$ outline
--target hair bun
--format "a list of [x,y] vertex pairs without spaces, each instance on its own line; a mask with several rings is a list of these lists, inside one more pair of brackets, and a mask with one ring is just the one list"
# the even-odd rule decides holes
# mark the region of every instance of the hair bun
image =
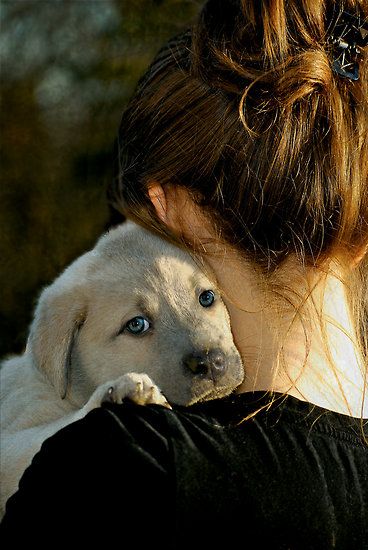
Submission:
[[327,91],[333,81],[333,74],[330,60],[325,51],[321,49],[313,49],[304,52],[295,56],[285,65],[275,71],[276,76],[272,87],[277,101],[284,107],[291,107],[294,103],[307,97],[314,92],[318,92]]

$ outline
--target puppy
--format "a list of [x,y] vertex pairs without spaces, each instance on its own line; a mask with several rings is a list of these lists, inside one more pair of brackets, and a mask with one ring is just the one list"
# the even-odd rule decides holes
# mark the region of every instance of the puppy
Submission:
[[131,222],[125,222],[100,238],[95,247],[72,263],[53,284],[43,290],[37,305],[24,354],[5,360],[1,366],[1,508],[3,514],[6,500],[17,488],[19,479],[44,440],[66,425],[81,418],[104,401],[120,402],[127,397],[140,404],[184,405],[228,395],[242,382],[244,375],[242,362],[233,341],[228,313],[212,278],[208,277],[189,254]]

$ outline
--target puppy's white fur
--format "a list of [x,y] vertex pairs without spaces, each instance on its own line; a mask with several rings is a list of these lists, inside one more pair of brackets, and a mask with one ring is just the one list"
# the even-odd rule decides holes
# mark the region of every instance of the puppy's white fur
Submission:
[[[242,381],[244,374],[240,356],[233,342],[228,313],[211,276],[207,275],[188,254],[131,222],[126,222],[101,237],[94,249],[86,253],[69,266],[54,283],[42,291],[31,326],[25,354],[6,359],[1,366],[1,495],[0,508],[3,515],[6,500],[16,491],[19,479],[44,440],[66,425],[82,417],[105,400],[119,401],[128,397],[141,404],[156,403],[168,406],[167,402],[186,405],[199,401],[229,395]],[[198,354],[209,358],[212,349],[223,358],[223,373],[218,377],[213,376],[210,368],[207,372],[192,372],[185,362],[185,357]],[[149,321],[151,328],[141,335],[133,335],[125,329],[127,321],[140,315]],[[203,307],[199,300],[200,293],[211,288],[215,294],[215,302],[209,307]]]

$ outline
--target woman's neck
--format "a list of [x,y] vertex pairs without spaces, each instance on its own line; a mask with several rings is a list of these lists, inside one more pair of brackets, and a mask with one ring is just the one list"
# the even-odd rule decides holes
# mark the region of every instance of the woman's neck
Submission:
[[[368,395],[362,407],[366,373],[355,335],[344,284],[335,275],[329,274],[309,281],[308,287],[304,283],[289,289],[287,301],[266,299],[258,275],[253,268],[242,260],[231,259],[227,256],[225,262],[217,255],[208,261],[214,270],[221,289],[225,291],[224,300],[229,310],[234,339],[243,359],[246,376],[238,392],[267,390],[285,393],[334,411],[352,416],[368,418]],[[292,267],[286,266],[278,280],[278,287],[281,292],[285,283],[298,280]],[[290,302],[295,302],[295,296],[309,295],[305,304],[290,308]]]

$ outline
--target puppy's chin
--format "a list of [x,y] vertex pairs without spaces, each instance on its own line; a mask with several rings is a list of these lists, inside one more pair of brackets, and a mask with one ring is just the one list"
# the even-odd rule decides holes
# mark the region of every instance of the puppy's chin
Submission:
[[175,404],[182,406],[190,406],[195,404],[226,397],[235,391],[238,386],[232,387],[228,385],[219,386],[212,386],[207,389],[191,395],[186,399],[175,400]]

